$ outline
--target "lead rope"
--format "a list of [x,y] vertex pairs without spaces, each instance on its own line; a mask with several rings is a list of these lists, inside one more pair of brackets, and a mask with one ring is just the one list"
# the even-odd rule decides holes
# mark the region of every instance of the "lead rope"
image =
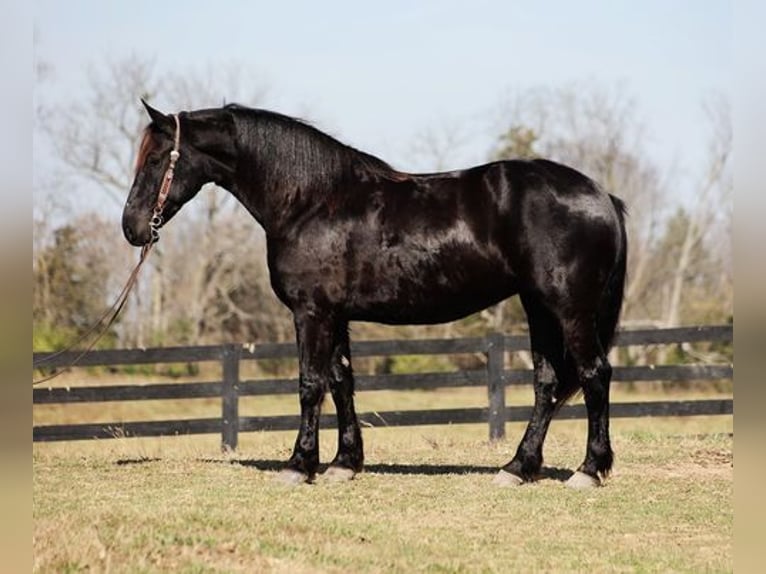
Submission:
[[74,357],[66,367],[40,379],[33,379],[33,386],[43,383],[61,375],[77,364],[82,357],[93,348],[114,322],[124,306],[132,289],[137,281],[139,272],[153,246],[153,242],[142,247],[139,261],[131,273],[124,287],[114,302],[107,310],[86,332],[81,335],[72,343],[64,349],[47,355],[33,363],[33,370],[42,368],[53,359],[73,350],[75,346],[85,341],[94,333],[97,334],[88,345]]
[[152,249],[154,244],[159,240],[159,229],[163,222],[163,210],[173,181],[175,166],[180,156],[180,123],[178,115],[173,114],[176,127],[174,138],[174,146],[170,154],[170,163],[164,175],[150,222],[151,242],[142,247],[139,260],[129,277],[124,287],[114,302],[89,329],[64,349],[47,355],[33,363],[33,370],[43,367],[53,359],[73,350],[75,346],[87,340],[92,334],[97,333],[94,339],[64,368],[40,379],[33,379],[33,386],[43,383],[63,374],[77,364],[82,357],[93,348],[114,322],[124,306],[130,293],[137,281],[140,270]]

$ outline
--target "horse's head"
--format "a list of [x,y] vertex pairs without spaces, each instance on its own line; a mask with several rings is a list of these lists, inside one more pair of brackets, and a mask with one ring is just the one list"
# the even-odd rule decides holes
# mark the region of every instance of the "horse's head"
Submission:
[[175,215],[185,203],[192,199],[205,183],[212,182],[223,185],[230,183],[235,161],[232,117],[223,110],[206,110],[187,114],[165,115],[142,101],[152,121],[145,130],[137,158],[135,178],[123,211],[122,224],[125,237],[133,245],[142,246],[157,240],[158,229]]

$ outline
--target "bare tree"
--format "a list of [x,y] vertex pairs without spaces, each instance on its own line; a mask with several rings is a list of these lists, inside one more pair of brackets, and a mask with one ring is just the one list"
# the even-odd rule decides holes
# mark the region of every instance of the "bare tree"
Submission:
[[[130,58],[94,67],[91,71],[85,96],[77,100],[44,107],[39,111],[40,123],[61,163],[62,174],[75,183],[94,183],[104,193],[113,209],[121,208],[132,180],[136,152],[147,118],[138,98],[144,98],[172,110],[219,106],[226,100],[255,104],[265,93],[263,86],[243,79],[241,69],[234,65],[217,67],[203,72],[159,72],[152,61]],[[197,315],[188,338],[198,340],[203,334],[203,325],[214,323],[203,314],[217,308],[211,301],[227,291],[216,282],[232,280],[233,268],[221,273],[218,265],[222,253],[236,244],[231,238],[241,237],[243,230],[257,228],[242,208],[214,186],[207,186],[200,194],[200,200],[191,203],[167,228],[136,291],[135,302],[139,308],[129,315],[133,326],[125,343],[141,346],[156,342],[173,342],[165,336],[172,321],[167,312],[175,305]],[[185,277],[170,276],[167,271],[173,261],[186,261]],[[171,241],[174,233],[191,239],[185,244]],[[244,311],[231,307],[230,312],[243,316]],[[270,304],[279,305],[271,294]],[[249,239],[263,241],[257,234]],[[173,288],[180,284],[185,287],[179,291]]]
[[629,209],[627,224],[630,243],[624,316],[628,317],[646,312],[642,286],[646,283],[650,254],[658,233],[663,207],[664,178],[643,149],[644,131],[635,111],[635,105],[620,87],[610,91],[574,83],[567,87],[555,89],[535,88],[510,95],[497,122],[509,126],[500,136],[494,157],[544,157],[568,164],[589,175],[609,192],[625,200]]
[[[694,252],[704,240],[706,235],[717,225],[730,225],[731,212],[732,176],[731,170],[732,128],[728,102],[720,96],[710,102],[706,108],[712,132],[709,142],[707,168],[700,181],[698,194],[684,222],[683,238],[671,284],[668,304],[663,323],[668,327],[680,325],[681,321],[682,297],[690,278]],[[718,236],[730,248],[730,241],[725,233]]]
[[160,82],[150,62],[129,58],[90,71],[88,88],[84,97],[61,104],[52,105],[43,109],[42,127],[52,145],[56,155],[63,165],[62,174],[76,181],[83,180],[97,184],[114,206],[120,207],[124,201],[125,191],[130,184],[137,146],[146,121],[139,113],[139,97],[150,98],[159,91]]
[[465,123],[455,120],[448,120],[426,128],[417,134],[411,146],[411,155],[424,171],[442,171],[456,168],[456,162],[461,150],[471,138]]

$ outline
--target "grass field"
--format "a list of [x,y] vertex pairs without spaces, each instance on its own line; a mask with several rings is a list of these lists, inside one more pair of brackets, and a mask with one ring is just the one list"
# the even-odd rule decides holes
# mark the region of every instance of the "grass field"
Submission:
[[[507,424],[508,440],[489,443],[485,424],[364,429],[368,469],[347,485],[322,482],[290,488],[274,482],[273,476],[290,452],[295,433],[243,433],[237,454],[221,455],[218,435],[34,444],[33,451],[34,489],[34,571],[39,572],[574,572],[725,572],[733,569],[733,422],[730,416],[673,419],[615,419],[612,423],[616,465],[606,487],[588,492],[569,491],[562,483],[584,455],[585,421],[554,421],[546,447],[546,477],[534,484],[503,490],[492,486],[494,471],[511,457],[524,428],[520,423]],[[486,405],[486,396],[470,390],[403,395],[361,392],[359,410]],[[136,405],[137,412],[127,414],[103,404],[93,413],[55,407],[35,408],[36,424],[94,415],[109,420],[157,415],[159,407],[152,401]],[[295,397],[283,397],[242,406],[241,414],[294,412]],[[179,416],[220,413],[218,403],[187,405]],[[335,431],[323,431],[321,439],[323,461],[334,455]],[[530,404],[526,397],[509,396],[509,404]],[[630,394],[628,400],[660,398]]]

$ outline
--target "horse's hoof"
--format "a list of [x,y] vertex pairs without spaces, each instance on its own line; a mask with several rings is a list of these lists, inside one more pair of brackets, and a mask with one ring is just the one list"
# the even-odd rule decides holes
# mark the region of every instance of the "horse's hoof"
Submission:
[[493,480],[493,484],[500,487],[513,487],[522,485],[525,481],[520,477],[514,474],[508,472],[504,470],[500,470],[495,476]]
[[355,471],[349,468],[337,466],[329,466],[322,476],[330,482],[346,482],[351,480],[355,477],[356,473]]
[[590,475],[580,471],[576,471],[565,483],[567,487],[575,489],[589,489],[598,487],[602,484],[599,479]]
[[277,482],[285,485],[292,486],[310,482],[309,477],[304,473],[291,469],[284,469],[276,475],[275,480]]

